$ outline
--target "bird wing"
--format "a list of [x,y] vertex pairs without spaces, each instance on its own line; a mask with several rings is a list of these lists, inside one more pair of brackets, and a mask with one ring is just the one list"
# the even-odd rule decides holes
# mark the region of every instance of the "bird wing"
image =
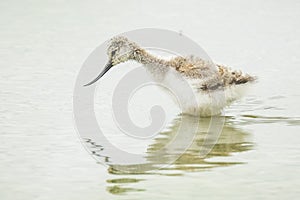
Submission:
[[179,56],[170,60],[171,66],[173,66],[178,72],[187,77],[202,80],[199,88],[202,90],[213,90],[228,86],[242,84],[254,81],[256,77],[253,77],[247,74],[243,74],[242,72],[237,70],[233,70],[229,67],[211,62],[194,56],[184,57]]
[[237,85],[246,83],[251,82],[253,82],[256,78],[247,74],[242,73],[240,70],[233,70],[229,67],[223,65],[217,64],[216,67],[217,65],[219,75],[221,78],[224,85],[224,86]]
[[209,77],[216,76],[217,74],[217,70],[214,64],[210,61],[206,60],[196,57],[193,56],[185,57],[178,56],[170,60],[172,66],[180,73],[190,78],[198,78],[205,79]]

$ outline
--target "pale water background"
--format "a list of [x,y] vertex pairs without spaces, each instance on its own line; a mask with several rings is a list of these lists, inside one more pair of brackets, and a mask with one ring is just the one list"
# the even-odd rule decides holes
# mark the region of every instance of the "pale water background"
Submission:
[[[299,111],[300,89],[299,81],[300,51],[300,2],[295,0],[263,1],[214,0],[205,2],[195,1],[116,1],[29,1],[2,1],[0,3],[0,71],[0,139],[0,199],[6,200],[45,199],[152,199],[156,198],[175,199],[298,199],[300,195],[300,115]],[[167,169],[148,174],[118,174],[95,161],[82,146],[74,126],[72,110],[72,95],[75,80],[82,64],[92,50],[112,36],[122,32],[145,27],[164,28],[182,32],[199,43],[214,61],[226,64],[258,76],[259,80],[247,97],[226,110],[226,123],[219,142],[205,160],[197,158],[202,133],[198,133],[194,144],[174,165]],[[109,100],[109,92],[103,94],[97,105],[97,112],[105,111],[108,117],[109,104],[102,105]],[[115,128],[109,118],[100,114],[98,119],[102,121],[107,133],[113,133]],[[111,139],[118,142],[122,148],[131,147],[129,151],[135,151],[135,145],[131,146],[130,142],[114,135]],[[168,136],[178,127],[175,107],[169,130],[161,134]],[[164,144],[164,140],[153,140],[148,149],[149,153]],[[139,109],[131,110],[133,116],[147,116],[147,111],[142,105]],[[122,75],[115,71],[110,73],[113,81]],[[106,91],[110,91],[109,84],[105,84]],[[205,121],[198,122],[206,125]]]

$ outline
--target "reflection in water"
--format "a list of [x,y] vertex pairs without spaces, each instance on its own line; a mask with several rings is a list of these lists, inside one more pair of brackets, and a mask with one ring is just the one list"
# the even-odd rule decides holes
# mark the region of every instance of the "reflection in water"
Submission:
[[[211,124],[211,118],[201,118],[201,119],[189,116],[179,116],[178,118],[174,119],[171,126],[167,131],[163,131],[153,139],[153,143],[148,148],[145,156],[148,162],[137,165],[110,165],[108,171],[112,174],[155,174],[178,175],[185,171],[198,171],[220,166],[225,166],[237,164],[241,162],[220,162],[208,161],[213,157],[222,157],[229,156],[235,152],[240,152],[249,150],[253,146],[251,142],[245,141],[247,133],[246,133],[239,129],[233,127],[229,122],[225,122],[223,129],[216,142],[211,138],[211,144],[209,143],[211,135],[216,135],[211,133],[209,127]],[[174,139],[178,135],[185,135],[189,137],[193,136],[193,139],[188,148],[184,147],[177,143],[177,146],[169,144],[174,143]],[[200,154],[203,149],[212,147],[212,148],[208,154],[204,157]],[[188,121],[189,123],[182,128],[182,121]],[[179,157],[171,163],[169,161],[176,157]],[[157,156],[157,152],[163,150],[163,152]],[[189,131],[193,131],[197,130],[196,134]],[[198,126],[198,130],[194,128]]]
[[[208,136],[213,135],[211,132],[208,132],[211,121],[211,118],[204,118],[200,119],[188,116],[183,116],[190,121],[190,127],[197,125],[200,127],[194,138],[189,148],[185,150],[183,154],[171,165],[160,169],[160,171],[166,171],[166,170],[174,172],[178,174],[185,171],[199,171],[204,170],[215,167],[222,166],[232,165],[236,164],[240,164],[240,162],[217,162],[209,161],[209,158],[221,156],[230,156],[231,153],[238,152],[246,151],[252,148],[252,144],[245,141],[245,137],[247,134],[238,129],[234,128],[227,123],[225,123],[222,131],[218,139],[215,144],[213,138],[211,141],[212,145],[214,145],[208,154],[204,157],[200,156],[201,152],[206,146],[210,147],[210,144],[206,142]],[[149,155],[149,159],[151,159],[151,153],[155,151],[165,144],[167,138],[172,138],[176,134],[180,124],[180,119],[175,119],[172,127],[170,131],[164,132],[160,134],[166,137],[159,137],[154,140],[155,141],[151,146],[148,151]],[[170,151],[162,157],[160,159],[161,162],[166,159],[172,151]],[[188,134],[189,129],[185,129],[187,132],[184,134]]]
[[261,124],[272,123],[283,123],[287,125],[300,125],[300,118],[298,117],[283,117],[277,116],[279,117],[273,116],[268,116],[250,115],[242,115],[241,118],[242,116],[241,120],[243,120],[243,124],[256,124],[263,123]]
[[112,183],[113,185],[107,187],[107,191],[111,193],[112,194],[123,194],[129,192],[136,192],[145,191],[145,189],[132,188],[128,187],[123,187],[120,185],[124,185],[132,183],[136,183],[142,181],[143,179],[124,178],[119,178],[121,179],[117,179],[107,180],[107,183]]
[[[216,143],[211,150],[205,157],[200,157],[200,150],[206,147],[202,144],[208,145],[203,141],[207,141],[206,137],[209,137],[209,127],[211,124],[211,118],[201,118],[201,119],[189,116],[178,116],[178,118],[174,119],[169,129],[159,134],[153,139],[153,143],[148,148],[146,154],[147,163],[142,163],[139,165],[109,165],[108,172],[111,174],[128,176],[120,178],[107,180],[108,186],[106,190],[112,194],[123,194],[129,192],[134,192],[143,191],[146,189],[139,189],[127,186],[143,181],[143,179],[134,179],[135,174],[144,175],[154,174],[170,176],[180,176],[187,172],[191,172],[207,170],[216,167],[235,165],[243,163],[239,162],[219,161],[212,161],[212,158],[220,158],[230,156],[236,152],[241,152],[250,150],[253,146],[252,142],[247,141],[247,133],[233,126],[229,118],[225,118],[225,123],[222,131]],[[199,127],[189,148],[185,149],[181,149],[180,145],[175,147],[171,145],[163,150],[165,152],[158,157],[156,153],[168,145],[177,134],[180,130],[184,130],[186,135],[195,133],[188,132],[190,130],[194,130],[195,125]],[[91,141],[87,140],[86,142],[95,147],[94,156],[104,157],[104,161],[108,161],[110,159],[102,156],[101,152],[105,147],[95,144]],[[181,156],[170,165],[166,165],[169,158],[179,153],[177,152],[183,152]],[[187,120],[189,122],[188,127],[180,128],[183,120]],[[137,169],[136,173],[129,172],[131,173],[125,172],[127,168]],[[144,169],[155,169],[148,171],[144,171]]]

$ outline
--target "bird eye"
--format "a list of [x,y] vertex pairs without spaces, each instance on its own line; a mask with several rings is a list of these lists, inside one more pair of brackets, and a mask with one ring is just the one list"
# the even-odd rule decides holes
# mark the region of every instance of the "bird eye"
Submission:
[[113,50],[111,53],[111,56],[114,56],[117,50]]

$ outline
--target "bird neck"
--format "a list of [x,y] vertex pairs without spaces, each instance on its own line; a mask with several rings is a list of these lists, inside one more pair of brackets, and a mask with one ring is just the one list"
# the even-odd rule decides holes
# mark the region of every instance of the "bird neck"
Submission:
[[163,59],[158,58],[144,50],[145,49],[139,48],[137,49],[136,49],[134,54],[133,59],[134,60],[144,65],[153,65],[151,64],[167,66],[169,62]]
[[143,49],[140,48],[136,50],[135,51],[132,59],[142,64],[146,69],[146,70],[155,81],[160,82],[164,80],[165,76],[169,69],[169,62],[163,59],[158,58],[151,54],[147,52]]

